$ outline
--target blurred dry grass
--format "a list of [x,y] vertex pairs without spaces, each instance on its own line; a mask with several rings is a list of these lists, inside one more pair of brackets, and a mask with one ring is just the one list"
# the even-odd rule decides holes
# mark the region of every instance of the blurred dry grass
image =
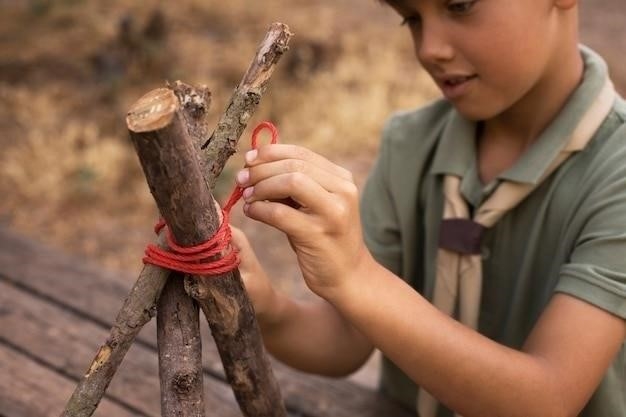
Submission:
[[[131,103],[150,89],[176,79],[209,86],[213,94],[212,119],[217,119],[271,21],[286,22],[295,34],[291,48],[282,61],[254,120],[269,118],[277,124],[285,141],[306,145],[334,159],[359,162],[363,172],[376,147],[380,126],[393,109],[417,105],[436,92],[414,62],[408,36],[394,23],[400,20],[375,2],[356,0],[343,2],[270,0],[261,2],[234,0],[227,2],[188,0],[176,2],[151,2],[61,0],[0,1],[0,221],[34,237],[118,270],[137,271],[142,248],[149,239],[156,212],[125,129],[124,116]],[[280,248],[270,265],[282,262]],[[235,157],[227,174],[241,164]]]
[[[362,182],[376,149],[380,127],[390,112],[400,108],[415,107],[437,94],[433,86],[415,62],[408,34],[398,24],[400,18],[374,0],[264,0],[232,0],[228,2],[198,0],[130,2],[122,0],[0,0],[0,222],[31,236],[93,260],[109,268],[133,272],[142,268],[139,260],[144,244],[151,239],[151,226],[157,213],[125,130],[124,117],[127,109],[139,96],[169,80],[180,79],[190,83],[207,84],[213,93],[212,120],[219,116],[271,21],[286,22],[295,34],[291,48],[280,63],[254,121],[269,118],[279,126],[283,140],[308,146],[353,170]],[[624,45],[623,0],[600,0],[593,4],[583,3],[583,38],[606,56],[621,91],[626,83],[626,68],[618,66]],[[303,289],[291,277],[296,273],[287,247],[277,233],[238,217],[234,220],[248,232],[271,273],[285,290],[299,292]],[[231,187],[229,175],[242,163],[236,156],[225,172],[221,192]],[[241,145],[246,149],[247,134]]]

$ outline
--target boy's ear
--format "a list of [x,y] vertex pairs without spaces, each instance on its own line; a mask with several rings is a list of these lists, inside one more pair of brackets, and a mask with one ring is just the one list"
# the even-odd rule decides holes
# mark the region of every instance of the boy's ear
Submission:
[[578,0],[553,0],[556,7],[564,10],[566,9],[570,9],[578,5]]

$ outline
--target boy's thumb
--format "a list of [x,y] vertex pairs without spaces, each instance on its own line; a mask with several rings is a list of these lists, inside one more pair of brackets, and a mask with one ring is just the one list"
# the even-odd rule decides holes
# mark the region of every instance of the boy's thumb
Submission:
[[234,248],[235,248],[241,252],[247,253],[251,251],[251,247],[249,242],[247,238],[243,232],[239,229],[231,225],[232,238],[231,242]]

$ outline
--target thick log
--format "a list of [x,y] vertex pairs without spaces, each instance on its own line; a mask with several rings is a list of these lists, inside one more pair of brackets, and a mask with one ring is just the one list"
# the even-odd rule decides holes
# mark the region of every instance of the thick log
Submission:
[[251,302],[247,296],[238,269],[224,275],[203,280],[185,280],[185,288],[197,301],[206,317],[228,380],[242,411],[246,417],[284,417],[286,413],[280,393],[280,388],[273,374],[270,362],[264,349],[260,331]]
[[[206,190],[206,185],[199,171],[199,165],[186,121],[188,116],[174,91],[168,88],[161,88],[152,91],[140,98],[131,108],[126,119],[128,128],[152,193],[162,214],[183,245],[189,246],[202,242],[201,238],[194,235],[193,226],[200,218],[196,216],[204,214],[203,210],[196,210],[194,195],[199,190]],[[157,326],[161,388],[161,407],[163,417],[195,417],[204,415],[200,336],[198,318],[198,310],[184,291],[182,275],[173,273],[158,303],[158,321]],[[189,173],[191,181],[187,182],[184,176]],[[185,187],[191,184],[193,188],[187,192]],[[176,226],[179,221],[183,223],[182,229]],[[196,183],[196,177],[202,181]]]
[[[173,273],[161,294],[157,307],[157,340],[159,356],[159,369],[161,393],[161,415],[167,417],[171,416],[182,417],[196,417],[204,415],[202,364],[202,350],[199,323],[199,310],[197,305],[184,291],[183,274]],[[185,127],[196,148],[200,146],[202,139],[207,136],[208,128],[207,116],[211,98],[211,93],[205,85],[198,89],[179,81],[167,86],[177,97],[180,107],[180,115],[184,121]]]
[[[67,403],[61,417],[86,417],[92,415],[127,352],[140,330],[156,314],[157,302],[164,309],[173,309],[177,304],[186,305],[186,300],[180,300],[181,296],[187,298],[180,291],[161,299],[161,293],[171,271],[150,265],[146,265],[120,310],[108,338],[98,351],[83,379],[79,383]],[[185,106],[184,116],[199,114],[201,108],[203,116],[210,103],[210,94],[207,89],[202,88],[199,96]],[[161,102],[170,107],[159,109],[161,115],[167,115],[174,107],[178,108],[178,101],[169,89],[158,89],[158,93],[169,99]],[[202,377],[195,380],[200,386],[193,389],[187,388],[190,392],[196,393],[188,398],[202,399]],[[203,414],[203,401],[192,400],[183,403],[200,410],[199,416]],[[138,118],[144,118],[146,108],[136,109]],[[201,360],[201,348],[194,346],[196,356]],[[174,349],[174,344],[167,344],[168,349]],[[158,244],[164,246],[164,241],[160,238]],[[181,278],[176,285],[183,286]],[[174,401],[162,401],[172,405]],[[187,335],[189,330],[180,330]],[[199,333],[195,340],[200,340]],[[170,352],[163,352],[166,357]],[[173,375],[178,375],[175,368]],[[181,326],[188,326],[184,322]],[[166,386],[173,386],[169,382]]]
[[[185,293],[182,274],[172,274],[162,293],[158,303],[157,326],[162,416],[194,417],[203,415],[203,402],[202,353],[197,304]],[[207,118],[212,94],[205,85],[199,88],[177,81],[167,86],[178,99],[179,112],[185,128],[196,149],[201,145],[209,130]]]
[[[78,384],[62,413],[62,417],[86,417],[92,415],[128,349],[143,326],[154,315],[156,304],[170,272],[151,265],[146,264],[118,314],[108,339],[98,352],[84,378]],[[273,23],[262,42],[253,61],[233,96],[213,135],[203,143],[204,153],[202,158],[198,158],[207,184],[212,189],[227,160],[236,150],[236,144],[258,104],[279,58],[286,49],[291,34],[287,26],[280,23]],[[181,100],[185,109],[183,115],[193,114],[194,110],[202,108],[203,104],[198,104],[197,97],[202,97],[207,105],[210,95],[204,86],[198,95],[188,102]],[[203,123],[196,132],[202,132]],[[182,90],[174,89],[177,94]]]
[[199,324],[199,310],[193,299],[185,293],[182,274],[172,273],[162,292],[157,309],[157,340],[159,356],[159,375],[161,391],[161,416],[196,417],[204,415],[203,380],[202,370],[201,343]]
[[[188,133],[177,96],[170,89],[157,89],[142,97],[131,109],[127,118],[127,126],[151,191],[159,209],[177,243],[183,246],[193,246],[209,240],[219,228],[220,220],[213,198],[205,182],[193,142]],[[209,323],[219,349],[227,375],[242,410],[246,416],[264,417],[286,415],[278,387],[263,348],[261,336],[252,307],[237,273],[229,273],[215,277],[197,277],[197,281],[210,283],[209,285],[196,287],[207,288],[206,292],[192,292],[204,302],[200,305],[210,318]]]

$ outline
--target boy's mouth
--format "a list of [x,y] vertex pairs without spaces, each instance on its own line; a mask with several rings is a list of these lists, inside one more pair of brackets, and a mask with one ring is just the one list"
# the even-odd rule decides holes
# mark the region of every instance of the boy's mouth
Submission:
[[438,82],[443,93],[446,98],[450,99],[454,99],[459,97],[465,93],[468,87],[470,81],[471,81],[477,77],[476,73],[472,75],[446,76],[439,78]]
[[441,79],[443,85],[447,86],[448,87],[453,87],[459,85],[476,77],[476,75],[470,75],[468,76],[457,76],[445,77]]

